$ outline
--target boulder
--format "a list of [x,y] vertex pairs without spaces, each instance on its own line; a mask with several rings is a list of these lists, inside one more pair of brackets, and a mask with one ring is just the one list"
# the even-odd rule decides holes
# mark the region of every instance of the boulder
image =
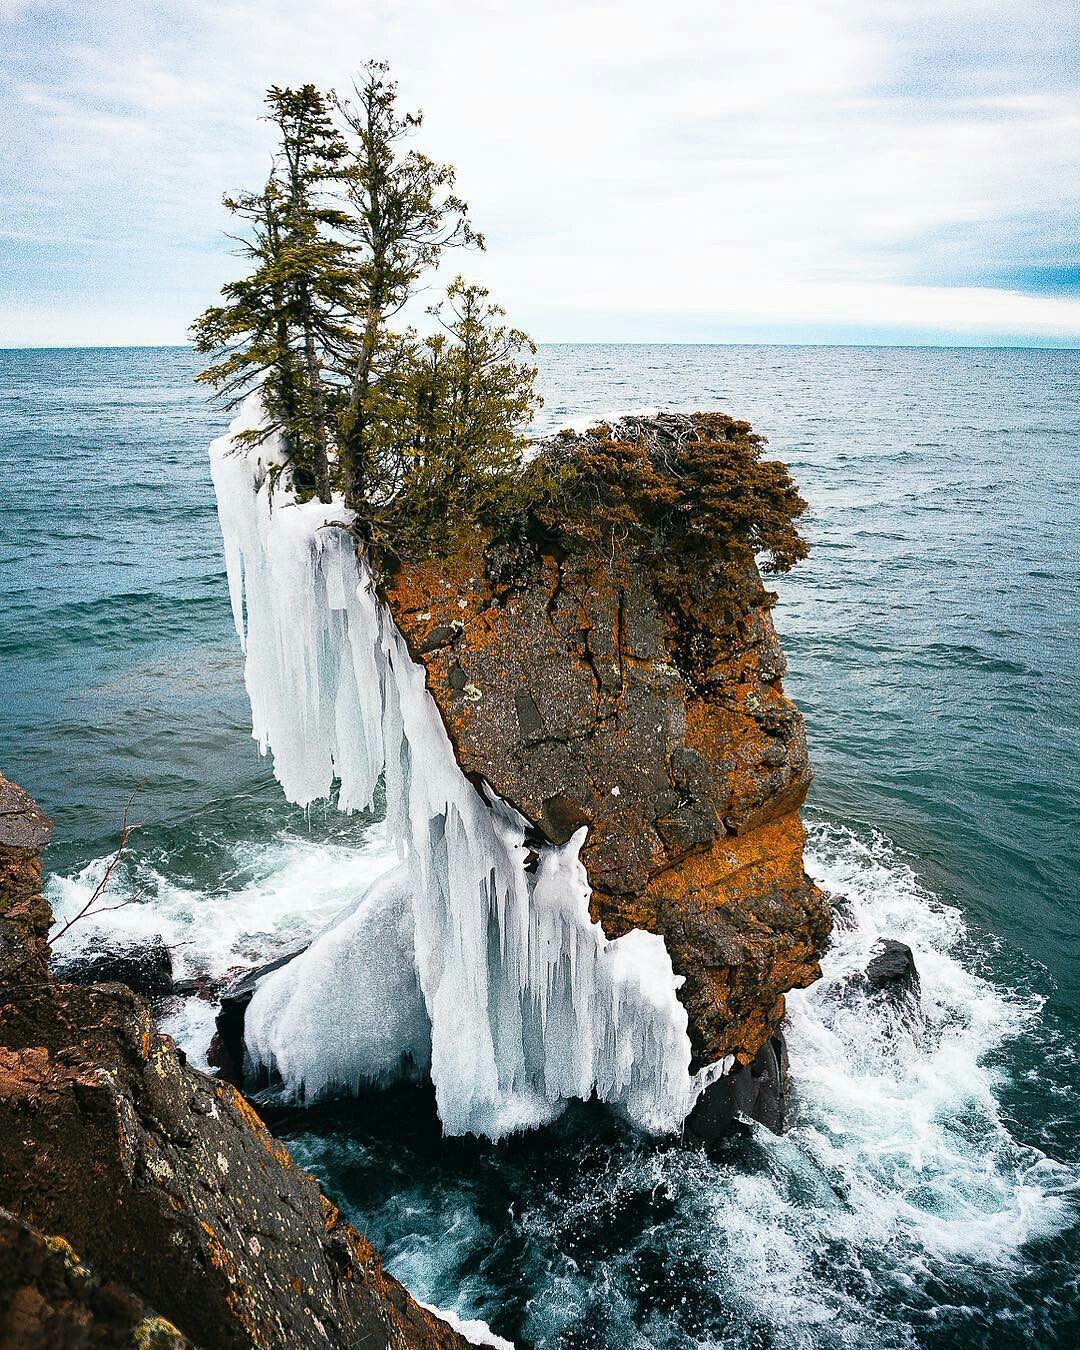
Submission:
[[[638,927],[663,936],[682,987],[695,1066],[733,1054],[748,1064],[780,1028],[786,991],[819,978],[818,958],[833,921],[827,899],[805,874],[799,809],[811,778],[803,719],[781,688],[785,664],[770,611],[774,601],[752,564],[738,573],[686,555],[675,574],[660,576],[633,536],[613,537],[601,550],[569,534],[499,544],[480,531],[458,543],[451,558],[399,564],[384,571],[382,592],[437,705],[463,771],[513,804],[543,839],[562,844],[583,824],[590,830],[581,855],[592,887],[591,912],[611,939]],[[693,419],[667,415],[621,423],[614,435],[686,436]]]
[[775,1134],[782,1134],[785,1128],[788,1072],[788,1052],[784,1035],[778,1031],[768,1042],[749,1065],[739,1066],[714,1082],[704,1091],[685,1122],[686,1137],[701,1142],[712,1142],[729,1134],[740,1119],[758,1121]]
[[73,983],[83,985],[114,982],[123,984],[137,993],[149,998],[163,997],[175,992],[171,951],[162,938],[157,936],[125,946],[109,943],[70,955],[60,954],[53,957],[53,968],[58,978]]
[[899,1005],[918,1000],[920,992],[920,982],[911,947],[894,939],[884,938],[877,943],[864,975],[864,981],[873,994]]

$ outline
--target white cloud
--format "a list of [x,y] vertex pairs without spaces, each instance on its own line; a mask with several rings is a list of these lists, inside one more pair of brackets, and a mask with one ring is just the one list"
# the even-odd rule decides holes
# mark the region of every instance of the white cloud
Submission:
[[15,158],[0,194],[4,234],[81,241],[69,254],[55,241],[24,265],[25,241],[0,280],[17,305],[0,324],[0,341],[20,341],[17,324],[56,325],[58,340],[93,331],[95,311],[111,334],[121,304],[134,340],[161,329],[162,317],[195,313],[235,266],[220,240],[222,190],[257,181],[265,170],[269,133],[257,120],[266,84],[308,81],[341,86],[369,54],[392,60],[406,100],[426,107],[425,147],[453,161],[491,252],[469,268],[494,284],[516,321],[549,338],[627,336],[657,336],[735,335],[747,325],[963,334],[1080,337],[1079,302],[992,284],[994,276],[1075,260],[1080,99],[1067,56],[1076,11],[1057,0],[1035,0],[1014,13],[995,0],[952,0],[948,8],[918,0],[697,0],[527,3],[323,0],[301,9],[288,0],[85,5],[72,1],[1,10],[18,34],[0,73],[0,103]]

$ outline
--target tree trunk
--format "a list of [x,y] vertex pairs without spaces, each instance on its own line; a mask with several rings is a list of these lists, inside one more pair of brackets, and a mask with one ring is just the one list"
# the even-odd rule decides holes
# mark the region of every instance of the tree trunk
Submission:
[[350,395],[348,424],[349,430],[345,469],[347,504],[358,510],[368,487],[368,471],[365,414],[378,335],[379,310],[373,307],[368,310],[360,352],[352,382]]
[[301,290],[301,308],[305,312],[304,327],[305,354],[315,435],[315,487],[319,500],[325,504],[331,501],[329,474],[328,441],[324,400],[321,376],[313,332],[307,313],[308,297],[306,287]]

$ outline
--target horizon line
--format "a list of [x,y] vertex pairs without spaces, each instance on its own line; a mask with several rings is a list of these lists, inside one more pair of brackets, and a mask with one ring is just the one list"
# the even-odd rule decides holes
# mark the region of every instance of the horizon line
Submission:
[[[981,351],[1004,350],[1080,352],[1080,339],[1068,338],[1059,342],[997,341],[975,342],[910,342],[894,341],[856,342],[796,340],[780,341],[696,340],[686,339],[664,340],[627,339],[613,340],[537,340],[536,347],[766,347],[871,350],[962,350]],[[132,343],[91,343],[32,345],[0,345],[0,353],[14,353],[118,351],[183,351],[195,354],[191,344],[136,342]]]

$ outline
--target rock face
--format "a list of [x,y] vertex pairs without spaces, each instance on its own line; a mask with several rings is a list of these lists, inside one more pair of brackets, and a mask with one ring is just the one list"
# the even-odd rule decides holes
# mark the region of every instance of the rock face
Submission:
[[797,813],[811,779],[802,716],[782,692],[783,659],[760,576],[743,574],[736,586],[720,571],[689,576],[663,595],[639,556],[613,537],[609,555],[535,542],[511,550],[478,536],[449,561],[399,566],[386,580],[385,597],[414,657],[422,661],[462,769],[476,781],[484,780],[525,815],[541,836],[561,844],[582,824],[590,828],[583,856],[593,889],[592,912],[612,939],[636,927],[663,934],[682,988],[697,1065],[731,1054],[749,1065],[779,1029],[786,991],[818,978],[818,953],[831,925],[827,903],[803,871],[804,832]]
[[0,1344],[8,1350],[89,1350],[93,1347],[127,1347],[131,1350],[193,1350],[192,1343],[167,1320],[154,1314],[137,1295],[116,1282],[103,1283],[63,1237],[46,1235],[0,1207]]
[[[181,1334],[202,1347],[464,1347],[459,1334],[414,1302],[402,1286],[384,1273],[373,1250],[293,1161],[232,1085],[191,1070],[168,1038],[157,1035],[147,1005],[123,984],[80,986],[57,983],[48,971],[46,938],[52,915],[41,894],[37,850],[48,837],[48,823],[26,795],[0,779],[0,1177],[0,1205],[43,1233],[61,1236],[91,1266],[102,1285],[152,1307]],[[111,1313],[102,1313],[101,1294],[58,1287],[59,1274],[34,1265],[34,1239],[8,1232],[23,1286],[19,1308],[46,1317],[32,1291],[48,1302],[44,1285],[56,1291],[58,1328],[73,1318],[97,1337],[49,1344],[183,1344],[179,1341],[109,1341]]]

